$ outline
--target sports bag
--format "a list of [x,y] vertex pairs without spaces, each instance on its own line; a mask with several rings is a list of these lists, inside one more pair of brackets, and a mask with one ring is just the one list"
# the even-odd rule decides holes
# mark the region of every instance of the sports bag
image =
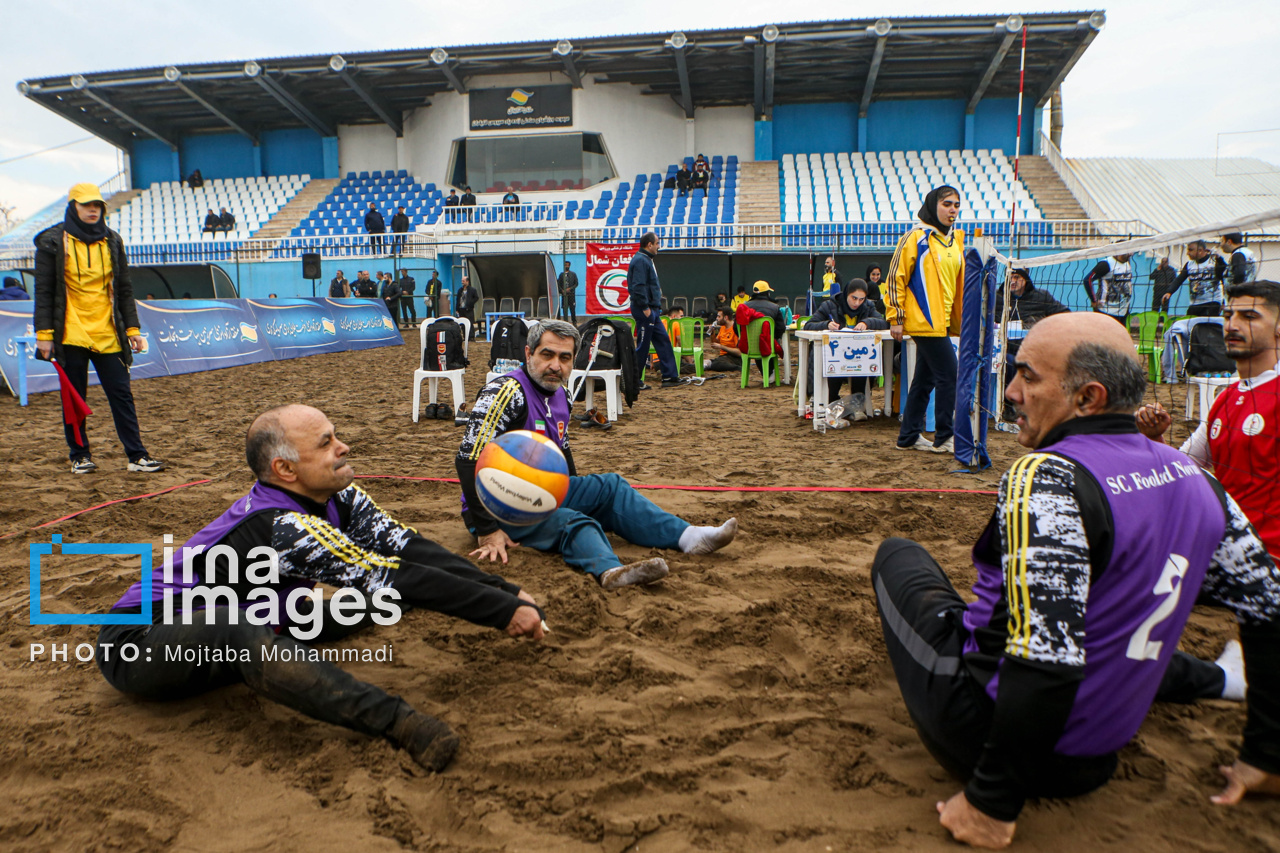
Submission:
[[463,327],[450,317],[436,319],[427,327],[422,369],[432,371],[463,369],[470,363],[464,355]]

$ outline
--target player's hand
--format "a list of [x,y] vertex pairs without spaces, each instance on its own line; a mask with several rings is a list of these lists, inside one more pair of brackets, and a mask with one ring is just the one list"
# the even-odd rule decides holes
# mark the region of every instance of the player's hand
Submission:
[[542,626],[542,618],[537,609],[528,605],[521,605],[514,613],[506,631],[510,636],[515,637],[527,636],[535,640],[541,640],[545,636]]
[[1092,307],[1096,310],[1102,310],[1103,304],[1102,300],[1092,300]]
[[904,332],[904,327],[900,324],[890,325],[890,334],[895,341],[900,342],[903,340]]
[[537,604],[536,600],[525,590],[521,589],[517,594],[518,598],[533,605]]
[[986,849],[1003,849],[1012,842],[1017,823],[1000,821],[986,815],[971,805],[962,790],[945,803],[939,801],[936,805],[942,826],[948,830],[957,841]]
[[1219,805],[1233,805],[1238,803],[1249,793],[1280,796],[1280,775],[1271,774],[1237,759],[1233,766],[1220,766],[1220,771],[1227,781],[1227,785],[1221,793],[1210,798],[1212,802]]
[[136,353],[139,353],[143,351],[145,347],[145,342],[142,336],[136,335],[127,337],[131,350]]
[[520,543],[513,541],[504,531],[500,529],[492,533],[479,537],[478,541],[479,547],[471,552],[469,556],[476,557],[480,560],[487,558],[494,563],[499,557],[504,564],[508,563],[507,549],[517,547]]
[[39,357],[43,360],[50,360],[53,350],[53,340],[36,340],[36,346]]
[[1167,306],[1170,301],[1170,294],[1165,294],[1162,298],[1162,305]]
[[643,310],[643,313],[646,318],[650,318],[651,314],[651,310],[647,308]]
[[1139,408],[1135,415],[1139,431],[1150,439],[1162,443],[1164,442],[1164,435],[1171,425],[1172,420],[1170,415],[1159,402],[1153,404],[1145,405]]
[[840,325],[834,321],[829,321],[828,326],[828,331],[837,331],[840,329]]

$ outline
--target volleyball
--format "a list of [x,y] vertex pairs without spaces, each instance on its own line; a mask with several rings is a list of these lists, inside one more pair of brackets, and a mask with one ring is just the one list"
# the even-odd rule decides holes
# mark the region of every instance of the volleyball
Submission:
[[488,444],[481,453],[476,468],[476,489],[482,505],[499,521],[514,526],[532,525],[544,519],[558,508],[566,496],[569,485],[569,474],[567,462],[560,448],[543,434],[524,429],[503,434]]

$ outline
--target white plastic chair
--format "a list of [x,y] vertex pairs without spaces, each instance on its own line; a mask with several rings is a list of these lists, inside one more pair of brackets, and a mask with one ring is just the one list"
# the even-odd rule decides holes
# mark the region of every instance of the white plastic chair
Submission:
[[[439,382],[446,379],[450,382],[455,413],[466,400],[463,379],[466,369],[457,369],[441,371],[430,371],[419,368],[414,371],[413,380],[414,386],[412,419],[415,423],[419,421],[421,386],[424,380],[429,382],[428,404],[435,404],[437,400]],[[464,357],[468,355],[471,325],[467,318],[452,317],[462,328],[464,351]],[[427,343],[427,328],[435,319],[424,319],[420,325],[420,350],[418,363],[421,365]]]
[[624,405],[621,387],[621,369],[603,370],[593,370],[585,372],[575,369],[570,373],[569,384],[570,389],[576,388],[579,382],[585,382],[585,390],[584,405],[586,410],[591,410],[596,380],[603,383],[606,400],[607,417],[609,421],[616,421]]

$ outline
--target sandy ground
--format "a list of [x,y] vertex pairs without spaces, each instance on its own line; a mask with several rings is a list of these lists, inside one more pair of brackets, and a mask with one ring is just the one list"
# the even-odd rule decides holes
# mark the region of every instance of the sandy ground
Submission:
[[[913,733],[887,661],[868,578],[871,557],[883,537],[902,534],[925,542],[963,591],[972,580],[967,551],[994,506],[987,495],[648,492],[657,503],[699,524],[737,515],[744,534],[724,552],[698,558],[668,553],[672,577],[652,587],[607,594],[552,556],[519,550],[503,573],[543,600],[554,634],[538,645],[422,611],[347,641],[358,648],[394,648],[394,662],[350,665],[351,670],[450,722],[464,739],[458,759],[443,775],[429,776],[387,744],[304,718],[241,687],[174,703],[144,703],[114,692],[89,663],[29,659],[29,643],[92,643],[95,628],[28,625],[28,546],[59,532],[70,542],[151,541],[158,555],[163,533],[183,541],[249,487],[241,440],[251,415],[273,404],[302,400],[329,412],[362,474],[451,477],[459,429],[440,421],[410,422],[412,348],[398,346],[135,383],[146,444],[171,465],[162,475],[127,475],[102,392],[89,392],[98,474],[73,479],[67,468],[56,395],[37,396],[28,410],[0,399],[0,421],[10,449],[0,504],[0,534],[21,530],[91,505],[208,477],[214,482],[107,509],[0,541],[0,842],[2,850],[364,851],[811,851],[956,849],[937,824],[933,804],[959,789],[931,760]],[[736,376],[696,387],[646,393],[612,432],[575,431],[575,454],[582,471],[618,471],[635,482],[735,486],[779,484],[991,489],[1021,449],[1006,435],[993,436],[994,470],[977,476],[949,474],[952,460],[890,449],[897,424],[883,419],[820,436],[795,419],[788,388],[738,390]],[[1020,847],[1027,850],[1272,851],[1280,849],[1280,813],[1272,800],[1220,811],[1206,800],[1219,786],[1216,766],[1233,756],[1245,717],[1241,705],[1217,701],[1155,708],[1105,789],[1080,800],[1031,802],[1019,822]],[[46,564],[43,594],[47,612],[105,611],[137,573],[121,560],[64,556]],[[455,485],[368,479],[361,484],[388,510],[457,551],[471,544],[458,518]],[[1195,654],[1214,655],[1235,631],[1227,616],[1198,609],[1182,643]],[[467,390],[475,394],[484,345],[474,350]],[[618,542],[624,561],[651,552]]]

